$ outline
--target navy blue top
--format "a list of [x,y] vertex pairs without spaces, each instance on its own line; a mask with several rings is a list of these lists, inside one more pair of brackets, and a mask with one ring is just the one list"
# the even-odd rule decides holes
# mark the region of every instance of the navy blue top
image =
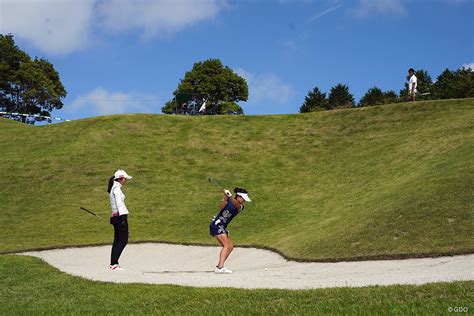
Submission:
[[[214,220],[215,223],[220,225],[224,225],[226,227],[239,212],[238,208],[232,203],[230,199],[228,199],[226,204],[224,208],[222,209],[221,210]],[[242,204],[242,209],[240,210],[243,210],[243,206]]]

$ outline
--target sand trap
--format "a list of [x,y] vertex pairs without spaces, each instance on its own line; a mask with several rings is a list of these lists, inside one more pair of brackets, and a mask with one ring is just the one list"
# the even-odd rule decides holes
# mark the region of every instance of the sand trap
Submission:
[[213,273],[220,247],[189,246],[149,243],[144,244],[130,244],[125,249],[120,262],[125,271],[110,271],[108,265],[111,247],[107,246],[63,249],[21,253],[24,255],[34,256],[42,259],[60,270],[70,274],[92,280],[128,283],[172,284],[199,287],[267,288],[276,289],[301,289],[343,287],[359,287],[373,285],[411,284],[421,284],[433,282],[445,282],[461,280],[474,280],[474,255],[416,259],[326,263],[302,263],[286,260],[278,254],[266,250],[247,248],[235,248],[226,264],[227,268],[234,270],[233,274],[220,275]]

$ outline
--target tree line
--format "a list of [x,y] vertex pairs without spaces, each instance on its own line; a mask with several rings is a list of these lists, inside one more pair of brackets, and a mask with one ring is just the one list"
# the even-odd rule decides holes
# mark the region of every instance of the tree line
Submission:
[[[26,53],[17,47],[11,34],[5,35],[0,34],[0,112],[16,112],[29,115],[3,115],[11,118],[32,124],[51,115],[51,111],[62,108],[63,104],[62,100],[67,93],[60,80],[58,73],[50,62],[42,58],[32,58]],[[166,102],[162,108],[162,112],[166,114],[243,114],[243,110],[237,102],[242,101],[247,101],[249,94],[247,81],[217,59],[209,59],[204,61],[196,62],[191,70],[185,73],[174,92],[172,99]],[[317,87],[310,90],[300,108],[301,113],[307,112],[378,105],[405,101],[408,94],[408,87],[407,83],[398,94],[394,90],[384,91],[377,87],[370,88],[357,104],[347,85],[340,83],[330,89],[327,95]],[[421,93],[421,97],[416,99],[441,99],[474,97],[474,71],[469,68],[461,68],[455,71],[447,69],[440,74],[434,83],[427,70],[419,70],[415,72],[418,82],[418,89]]]
[[[317,86],[310,90],[300,108],[300,113],[347,108],[362,107],[401,102],[406,102],[408,94],[408,86],[407,82],[398,94],[393,90],[383,91],[377,87],[373,87],[368,90],[357,104],[347,85],[340,83],[331,88],[328,95],[320,90]],[[474,69],[463,67],[454,71],[446,69],[440,74],[434,83],[428,72],[422,69],[415,72],[418,83],[417,89],[419,92],[418,100],[466,98],[474,97]]]
[[[16,45],[12,34],[0,35],[0,112],[5,117],[31,124],[50,116],[53,110],[61,109],[64,105],[62,100],[67,94],[66,90],[62,84],[58,73],[50,62],[42,58],[32,58]],[[173,98],[162,107],[162,112],[166,114],[197,114],[198,110],[203,114],[213,115],[220,114],[243,114],[243,109],[238,105],[238,101],[248,101],[248,85],[245,79],[240,76],[227,66],[223,65],[219,59],[209,59],[194,64],[193,68],[187,72],[173,93]]]
[[[62,84],[58,73],[50,62],[42,58],[36,58],[32,59],[29,55],[17,47],[11,34],[5,35],[0,34],[0,111],[7,112],[15,112],[40,116],[50,116],[52,111],[63,107],[62,99],[66,96],[67,92]],[[13,115],[4,115],[7,117],[27,123],[34,124],[36,120],[42,120],[45,118]]]

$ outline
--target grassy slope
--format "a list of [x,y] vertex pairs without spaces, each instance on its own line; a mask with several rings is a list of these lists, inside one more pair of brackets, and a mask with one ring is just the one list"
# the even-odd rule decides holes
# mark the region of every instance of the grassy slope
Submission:
[[226,186],[242,185],[249,189],[254,200],[230,226],[234,243],[274,247],[289,257],[320,260],[406,254],[451,253],[474,251],[474,223],[472,210],[474,179],[473,154],[474,99],[415,103],[298,115],[222,117],[197,117],[146,115],[109,116],[40,127],[31,127],[0,119],[2,176],[0,180],[0,195],[2,210],[0,251],[110,242],[112,227],[78,211],[80,205],[108,214],[108,199],[105,189],[108,177],[118,168],[123,168],[135,177],[124,189],[131,214],[131,241],[154,240],[197,243],[215,243],[208,235],[208,222],[216,212],[220,194],[205,179],[210,174]]
[[0,257],[0,307],[10,315],[19,314],[93,315],[116,314],[181,314],[214,315],[218,314],[243,315],[276,315],[331,314],[336,315],[347,314],[372,315],[447,315],[449,307],[467,307],[471,312],[474,308],[474,282],[460,282],[431,284],[420,286],[400,286],[332,289],[296,291],[272,290],[203,289],[174,286],[159,286],[139,284],[118,284],[89,281],[62,273],[36,258],[4,255]]

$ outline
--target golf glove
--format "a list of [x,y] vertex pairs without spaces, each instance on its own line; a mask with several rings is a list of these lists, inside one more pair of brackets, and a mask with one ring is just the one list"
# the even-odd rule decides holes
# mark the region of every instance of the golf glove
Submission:
[[225,193],[227,197],[231,197],[232,195],[232,194],[229,190],[225,189],[224,192]]

